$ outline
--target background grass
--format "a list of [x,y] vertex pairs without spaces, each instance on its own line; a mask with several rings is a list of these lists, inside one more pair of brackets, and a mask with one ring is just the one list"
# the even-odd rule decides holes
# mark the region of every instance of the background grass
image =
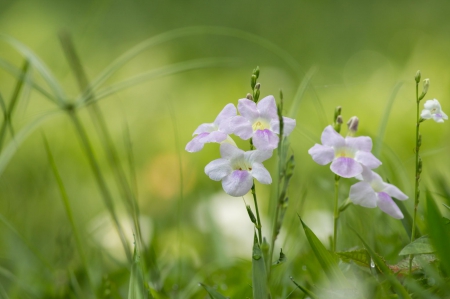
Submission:
[[[314,289],[325,277],[307,242],[298,218],[297,213],[327,247],[332,233],[333,175],[329,170],[314,163],[306,151],[318,140],[324,127],[331,122],[335,105],[342,105],[345,120],[356,114],[360,120],[359,134],[371,136],[383,164],[378,171],[412,198],[414,190],[414,128],[415,122],[414,75],[418,68],[431,83],[426,99],[438,98],[446,112],[450,111],[450,52],[448,11],[450,4],[444,1],[378,1],[373,3],[357,1],[288,1],[277,4],[267,1],[236,1],[225,3],[206,1],[7,1],[0,2],[0,33],[18,40],[37,54],[24,73],[24,56],[2,39],[0,49],[0,92],[6,107],[11,107],[20,74],[30,79],[20,89],[2,148],[0,187],[0,296],[7,298],[49,298],[88,297],[125,298],[129,293],[130,272],[135,282],[140,280],[136,267],[145,267],[155,297],[206,298],[207,292],[196,284],[202,282],[233,298],[251,297],[251,257],[253,230],[242,200],[224,195],[219,183],[211,181],[204,173],[204,166],[218,155],[218,144],[207,145],[201,153],[189,154],[183,150],[198,124],[213,121],[218,112],[229,102],[235,103],[249,92],[249,74],[257,64],[260,68],[261,96],[284,93],[286,115],[294,101],[298,102],[297,127],[289,139],[297,166],[291,182],[289,207],[275,252],[282,246],[288,261],[272,270],[272,297],[277,298],[300,298],[304,295],[289,279],[290,275],[305,288]],[[378,211],[352,206],[342,214],[338,250],[345,250],[363,245],[350,227],[354,228],[371,248],[393,265],[400,260],[398,253],[410,240],[401,223]],[[443,215],[450,213],[440,203],[449,203],[449,191],[446,185],[449,175],[449,126],[428,121],[422,125],[423,195],[419,210],[419,230],[426,232],[424,189],[429,189]],[[77,115],[91,142],[93,155],[109,193],[132,254],[134,220],[139,219],[144,247],[139,263],[128,261],[104,203],[84,147],[69,116],[61,110],[68,103],[79,103]],[[127,62],[93,92],[99,96],[108,92],[109,87],[143,73],[143,83],[110,94],[92,106],[84,107],[79,80],[93,81],[122,54],[142,42],[156,36],[161,40]],[[270,236],[269,199],[275,188],[258,185],[264,235]],[[58,34],[63,31],[71,35],[82,70],[72,71],[75,60],[62,49]],[[46,140],[62,182],[59,186],[43,140]],[[341,200],[347,198],[352,180],[341,180]],[[73,229],[78,230],[87,264],[80,254]],[[61,195],[66,194],[74,220],[68,217]],[[273,158],[267,165],[274,177],[277,163]],[[378,286],[366,278],[367,294]],[[412,211],[413,200],[405,201],[406,210]],[[50,101],[36,87],[41,88],[54,98]],[[140,216],[133,212],[133,202],[138,203]],[[108,133],[102,132],[102,118]],[[52,117],[39,121],[50,112]],[[141,82],[136,78],[126,84]]]

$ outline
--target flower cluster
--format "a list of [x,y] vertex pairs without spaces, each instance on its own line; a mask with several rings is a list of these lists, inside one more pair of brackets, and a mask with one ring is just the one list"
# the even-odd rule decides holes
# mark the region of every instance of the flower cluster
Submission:
[[[362,181],[351,186],[349,198],[355,204],[370,208],[374,208],[378,206],[382,211],[395,218],[402,219],[403,215],[402,213],[391,197],[401,200],[406,200],[408,197],[393,185],[383,182],[380,176],[371,170],[383,164],[371,153],[372,147],[372,142],[371,138],[366,136],[356,137],[348,136],[344,138],[330,125],[324,129],[321,138],[322,144],[315,144],[308,152],[312,157],[315,162],[321,165],[325,165],[331,162],[330,170],[340,177],[349,178],[356,178]],[[356,130],[353,124],[358,121],[353,117],[349,122],[349,131],[354,134]]]
[[[253,178],[264,184],[270,184],[272,180],[269,173],[262,163],[272,156],[272,151],[278,147],[280,126],[276,103],[274,96],[267,96],[257,103],[246,98],[239,100],[237,108],[232,104],[227,104],[219,114],[213,123],[203,123],[193,133],[194,138],[186,145],[187,152],[196,152],[201,150],[205,143],[220,143],[221,158],[210,162],[205,168],[205,172],[212,180],[221,181],[225,192],[233,196],[243,196],[250,190],[253,184]],[[237,148],[236,144],[232,138],[231,133],[245,140],[252,138],[252,143],[256,149],[246,152]],[[283,116],[283,135],[288,136],[296,126],[296,120]],[[236,115],[238,110],[241,115]]]

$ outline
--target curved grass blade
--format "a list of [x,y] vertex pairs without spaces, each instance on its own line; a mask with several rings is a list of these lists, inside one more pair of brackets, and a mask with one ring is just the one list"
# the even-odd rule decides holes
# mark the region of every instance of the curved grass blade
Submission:
[[403,82],[398,82],[395,86],[392,92],[384,110],[382,118],[376,139],[376,145],[373,152],[375,156],[379,156],[383,145],[383,141],[387,125],[391,111],[397,95],[399,91],[403,84]]
[[26,83],[30,85],[36,90],[44,96],[53,102],[57,101],[55,97],[53,96],[42,87],[33,81],[27,78],[23,78],[23,72],[18,68],[3,59],[0,58],[0,67],[1,67],[19,80],[25,80]]
[[294,281],[292,275],[290,278],[293,283],[302,291],[308,296],[313,299],[318,299],[318,297],[311,291],[310,291],[307,289],[303,287]]
[[183,37],[199,35],[217,35],[233,37],[248,41],[256,44],[268,50],[273,53],[284,61],[299,78],[300,76],[299,70],[300,68],[298,62],[289,54],[284,50],[273,43],[265,39],[251,33],[237,29],[222,27],[198,26],[196,27],[189,27],[172,30],[152,37],[140,43],[123,54],[114,61],[94,80],[90,86],[90,89],[94,91],[126,63],[142,52],[154,46]]
[[199,59],[178,63],[145,72],[123,81],[101,89],[97,92],[95,98],[91,94],[87,93],[82,97],[77,100],[76,104],[79,106],[93,102],[95,102],[117,92],[144,82],[151,79],[158,78],[174,74],[197,69],[213,67],[228,67],[236,64],[237,60],[229,58],[227,59],[219,58],[207,58],[205,59]]
[[5,148],[0,155],[0,177],[13,156],[23,141],[36,129],[44,122],[57,115],[63,111],[59,110],[55,110],[46,113],[43,115],[38,117],[29,123],[16,134],[13,140],[11,140]]
[[376,265],[382,272],[384,274],[399,297],[400,298],[406,299],[411,298],[411,297],[407,291],[403,286],[397,279],[389,268],[386,264],[374,250],[370,247],[368,245],[360,235],[353,229],[352,229],[369,253],[372,259]]
[[146,283],[141,270],[140,259],[139,255],[137,254],[136,245],[133,254],[133,260],[131,270],[129,285],[128,299],[142,299],[153,298],[151,294],[146,286]]
[[0,39],[8,43],[18,51],[24,55],[37,70],[42,76],[52,90],[57,100],[57,104],[61,106],[65,104],[66,96],[63,90],[60,85],[51,72],[38,56],[27,47],[23,44],[17,40],[9,36],[0,33]]
[[307,72],[297,90],[294,96],[294,98],[290,109],[288,115],[291,118],[295,118],[298,112],[301,100],[309,86],[311,80],[315,73],[316,73],[317,69],[316,67],[311,67]]
[[201,286],[207,291],[211,298],[212,299],[226,299],[228,298],[224,296],[218,292],[214,289],[202,283],[200,283],[200,287]]
[[338,258],[327,250],[320,241],[310,229],[302,220],[300,217],[299,217],[309,243],[320,264],[326,275],[327,275],[331,282],[336,283],[340,286],[345,287],[349,287],[349,283],[347,279],[343,273],[340,269],[338,265]]

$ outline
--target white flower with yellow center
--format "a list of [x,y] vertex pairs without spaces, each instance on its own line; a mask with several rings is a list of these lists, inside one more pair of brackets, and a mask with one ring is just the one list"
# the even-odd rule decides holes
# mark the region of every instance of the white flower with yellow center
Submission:
[[424,108],[421,113],[421,118],[426,119],[432,119],[439,123],[445,122],[443,121],[448,119],[448,116],[442,111],[441,106],[438,100],[436,99],[432,99],[434,100],[427,100],[424,105]]

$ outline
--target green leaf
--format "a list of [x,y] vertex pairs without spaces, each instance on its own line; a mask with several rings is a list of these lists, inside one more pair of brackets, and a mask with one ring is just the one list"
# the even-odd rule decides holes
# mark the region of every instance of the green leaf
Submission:
[[299,217],[309,243],[312,249],[324,271],[328,277],[333,283],[337,283],[343,287],[349,287],[349,283],[341,270],[338,265],[338,257],[334,254],[330,253],[323,245],[313,232],[309,228]]
[[252,280],[253,298],[260,298],[262,299],[269,298],[269,295],[267,283],[267,275],[265,263],[263,254],[257,239],[256,233],[255,232],[254,240],[252,256]]
[[429,237],[426,235],[415,240],[407,245],[400,251],[399,255],[421,254],[425,254],[432,253],[435,251],[434,249],[430,243]]
[[[422,269],[422,264],[420,263],[428,263],[428,264],[432,263],[436,261],[436,256],[432,254],[421,254],[419,255],[414,257],[412,261],[411,268],[411,272]],[[409,272],[410,258],[408,257],[395,264],[396,265],[389,265],[389,269],[396,274],[409,274]],[[420,262],[417,261],[420,259]]]
[[386,277],[390,283],[392,287],[399,297],[404,299],[411,298],[411,297],[407,291],[400,282],[399,282],[390,269],[379,255],[370,247],[369,246],[359,234],[354,230],[355,233],[359,239],[360,239],[364,246],[368,251],[371,256],[371,257],[375,264]]
[[436,253],[440,260],[443,267],[448,274],[450,274],[450,258],[448,254],[450,246],[450,234],[449,227],[445,225],[445,223],[435,202],[430,192],[428,191],[426,192],[427,210],[427,215],[426,220],[428,231],[430,237],[431,243],[436,250]]
[[369,252],[365,249],[356,249],[358,250],[354,250],[342,252],[336,252],[336,253],[340,258],[343,262],[349,263],[353,261],[355,263],[361,266],[368,267],[370,267],[371,263],[371,258]]
[[202,283],[199,284],[207,291],[211,298],[212,299],[226,299],[228,298],[224,296],[218,292],[214,289]]

